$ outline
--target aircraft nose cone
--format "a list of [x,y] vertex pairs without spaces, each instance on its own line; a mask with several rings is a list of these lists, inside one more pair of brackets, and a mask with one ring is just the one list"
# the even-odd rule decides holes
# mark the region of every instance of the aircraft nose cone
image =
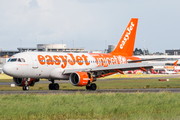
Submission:
[[10,75],[11,73],[11,66],[10,66],[6,64],[5,64],[2,69],[2,70],[5,74]]

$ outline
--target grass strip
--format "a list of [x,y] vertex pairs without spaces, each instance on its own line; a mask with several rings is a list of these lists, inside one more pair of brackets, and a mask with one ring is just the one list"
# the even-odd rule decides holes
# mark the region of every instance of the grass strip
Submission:
[[121,93],[96,94],[81,94],[78,93],[74,94],[56,94],[40,95],[36,94],[22,95],[0,95],[0,119],[10,119],[19,120],[24,119],[22,120],[31,119],[44,119],[48,120],[55,119],[53,120],[59,119],[57,120],[66,119],[128,119],[133,120],[150,119],[148,120],[155,119],[161,119],[165,120],[172,119],[180,119],[180,112],[179,114],[180,104],[179,100],[180,98],[180,94],[176,93],[131,93],[127,94]]

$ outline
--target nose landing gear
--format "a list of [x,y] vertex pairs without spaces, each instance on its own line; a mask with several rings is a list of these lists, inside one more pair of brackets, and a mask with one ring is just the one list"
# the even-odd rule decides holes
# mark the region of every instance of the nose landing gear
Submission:
[[28,91],[29,90],[28,81],[31,79],[29,78],[24,78],[25,82],[25,86],[24,86],[21,88],[25,91]]
[[25,90],[29,90],[29,86],[23,86],[22,89]]

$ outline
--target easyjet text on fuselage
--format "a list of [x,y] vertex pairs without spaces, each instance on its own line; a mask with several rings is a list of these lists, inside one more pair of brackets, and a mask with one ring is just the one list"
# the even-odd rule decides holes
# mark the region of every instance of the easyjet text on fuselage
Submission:
[[68,63],[71,66],[77,65],[81,66],[84,65],[89,66],[89,65],[94,63],[95,64],[97,65],[95,66],[102,66],[107,67],[109,65],[118,64],[122,64],[126,63],[126,58],[122,56],[118,55],[119,56],[112,55],[114,56],[108,56],[100,54],[98,54],[95,56],[94,56],[90,54],[89,53],[89,57],[91,56],[93,59],[88,58],[88,55],[83,54],[81,55],[76,55],[69,53],[66,55],[38,55],[38,60],[41,65],[60,65],[63,69],[67,67]]

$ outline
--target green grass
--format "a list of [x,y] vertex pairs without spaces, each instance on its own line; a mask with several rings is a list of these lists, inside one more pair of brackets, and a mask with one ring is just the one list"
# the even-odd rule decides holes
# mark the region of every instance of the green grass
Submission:
[[5,74],[0,74],[0,82],[13,82],[13,78]]
[[[86,92],[82,93],[70,94],[46,94],[48,95],[31,94],[19,95],[21,94],[9,95],[0,95],[0,120],[5,120],[9,119],[22,120],[31,119],[35,120],[40,119],[50,120],[78,119],[117,119],[140,120],[144,120],[158,119],[162,120],[176,119],[180,119],[180,112],[179,114],[180,104],[179,100],[180,98],[180,93],[170,93],[166,92],[158,93],[110,93],[101,94],[99,93],[90,94],[86,94]],[[168,79],[171,81],[158,81],[158,79],[145,79],[133,80],[118,80],[108,81],[100,80],[96,82],[98,89],[126,89],[145,88],[143,89],[152,88],[180,88],[180,78],[174,78]],[[60,83],[60,89],[65,90],[76,90],[85,89],[85,87],[77,87],[70,84],[72,83]],[[44,84],[35,84],[35,86],[30,88],[30,90],[48,90],[48,83]],[[0,88],[1,91],[8,90],[22,90],[22,88],[17,86],[15,87],[10,87],[10,85],[1,85]],[[1,74],[0,81],[8,80],[12,82],[12,78],[9,78],[5,75]],[[4,77],[3,80],[1,78]]]
[[170,75],[164,74],[123,74],[125,75],[119,74],[114,74],[116,75],[111,75],[104,78],[100,78],[103,79],[116,78],[147,78],[152,77],[150,78],[157,77],[166,77]]
[[179,114],[180,104],[179,100],[180,98],[180,94],[176,93],[127,93],[129,94],[121,93],[97,94],[82,94],[76,93],[78,94],[58,94],[38,95],[34,94],[24,95],[0,95],[0,119],[17,119],[15,120],[24,119],[22,120],[31,119],[44,119],[48,120],[55,119],[53,120],[59,119],[57,120],[70,119],[124,119],[133,120],[150,119],[148,120],[155,119],[167,120],[172,119],[180,119],[180,112]]
[[100,90],[101,89],[129,89],[142,88],[146,89],[147,88],[180,88],[180,78],[170,78],[169,81],[158,81],[158,79],[145,79],[135,80],[137,79],[133,80],[121,80],[105,81],[100,81],[98,82]]

